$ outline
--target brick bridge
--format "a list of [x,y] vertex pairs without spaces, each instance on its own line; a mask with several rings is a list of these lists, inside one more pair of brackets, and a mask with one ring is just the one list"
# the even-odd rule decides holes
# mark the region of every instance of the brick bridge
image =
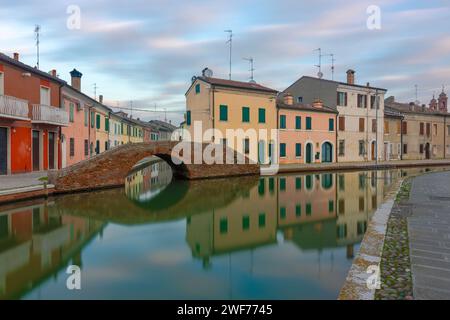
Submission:
[[[61,170],[54,170],[48,172],[49,183],[55,185],[55,192],[60,193],[91,190],[104,188],[124,186],[125,179],[135,164],[144,158],[151,156],[157,156],[165,161],[171,166],[175,178],[188,179],[222,178],[231,176],[256,175],[260,173],[259,165],[255,164],[248,164],[248,158],[245,164],[224,164],[193,164],[194,148],[199,148],[203,151],[207,144],[199,144],[189,143],[188,146],[191,150],[192,159],[190,164],[181,163],[177,165],[172,160],[172,150],[180,142],[162,142],[140,143],[128,144],[116,147],[103,153]],[[234,153],[234,160],[238,156]],[[224,149],[224,160],[226,152]]]

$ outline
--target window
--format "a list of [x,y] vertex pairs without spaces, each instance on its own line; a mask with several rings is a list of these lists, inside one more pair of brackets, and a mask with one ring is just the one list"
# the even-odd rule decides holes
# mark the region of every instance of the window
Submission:
[[408,153],[408,149],[407,144],[403,144],[403,154],[407,154]]
[[74,121],[74,104],[71,102],[70,101],[69,108],[69,121],[73,123]]
[[45,105],[50,106],[50,88],[41,86],[40,89],[40,103],[41,105]]
[[345,117],[341,116],[339,116],[339,130],[341,131],[345,131]]
[[108,141],[105,141],[105,149],[103,150],[107,151],[109,148],[109,146]]
[[189,109],[186,114],[186,123],[187,125],[191,125],[191,112]]
[[109,132],[109,118],[106,118],[105,116],[105,131]]
[[296,150],[295,148],[296,152],[296,157],[301,157],[301,145],[302,147],[301,143],[296,143]]
[[96,116],[96,128],[99,129],[100,129],[101,125],[101,117],[98,113]]
[[345,191],[345,176],[341,174],[338,178],[339,188],[340,191]]
[[249,230],[250,226],[250,218],[247,214],[246,216],[243,216],[242,221],[242,229],[245,230]]
[[265,194],[265,179],[261,178],[260,180],[259,178],[258,190],[258,194],[262,196],[263,195]]
[[265,215],[266,217],[265,213],[260,213],[258,217],[258,226],[261,228],[265,227],[265,223],[266,225],[265,220],[266,222]]
[[448,125],[447,128],[447,135],[449,135],[450,137],[450,125]]
[[84,112],[84,124],[87,128],[88,124],[88,118],[89,114],[87,109],[85,109]]
[[312,183],[313,183],[313,179],[312,175],[307,175],[306,178],[306,183],[305,181],[306,189],[311,190],[313,186]]
[[70,157],[74,157],[75,151],[75,143],[74,138],[70,138]]
[[372,132],[375,133],[377,132],[377,121],[376,119],[372,119]]
[[200,84],[196,84],[195,89],[195,93],[198,94],[200,93],[201,87],[200,89]]
[[339,156],[344,156],[345,154],[345,140],[339,140]]
[[437,124],[433,124],[433,134],[435,137],[438,133],[438,129]]
[[300,116],[296,116],[295,121],[296,125],[295,123],[295,128],[298,130],[302,129],[301,128],[301,118]]
[[337,105],[340,106],[347,106],[347,93],[345,92],[337,92]]
[[286,157],[286,144],[284,143],[280,143],[280,157]]
[[279,186],[280,191],[285,191],[286,189],[286,178],[280,178],[279,181],[280,185]]
[[249,107],[242,107],[242,122],[248,122],[246,123],[250,122],[250,111]]
[[4,95],[4,73],[2,72],[0,72],[0,95]]
[[384,123],[384,132],[385,134],[389,134],[389,124],[388,120],[385,120]]
[[362,212],[365,210],[365,201],[364,197],[360,197],[359,200],[359,211]]
[[408,129],[407,122],[402,122],[402,133],[403,135],[407,135],[408,130],[406,129]]
[[334,119],[329,119],[329,131],[334,131]]
[[345,214],[345,199],[339,199],[338,208],[339,206],[339,214],[341,215]]
[[84,155],[87,156],[89,155],[89,145],[88,140],[84,140]]
[[280,129],[286,129],[286,115],[280,115]]
[[303,101],[303,97],[299,96],[297,99],[298,104],[299,103],[302,103]]
[[431,134],[431,125],[432,124],[428,123],[426,125],[426,135],[429,137]]
[[422,144],[420,144],[419,148],[420,152],[419,150],[420,154],[422,154],[424,153],[424,145]]
[[96,144],[95,152],[98,154],[100,153],[100,141],[98,140],[97,139]]
[[420,128],[419,133],[420,135],[424,135],[424,123],[421,122],[420,124]]
[[397,134],[401,134],[401,127],[402,121],[400,120],[401,121],[397,121]]
[[366,154],[365,149],[365,141],[363,140],[359,140],[359,154],[360,156],[364,156]]
[[297,204],[295,208],[295,211],[296,217],[300,217],[301,215],[301,205],[299,204]]
[[306,117],[306,130],[311,130],[312,128],[312,118],[310,117]]
[[243,142],[245,143],[243,143],[244,145],[244,154],[249,154],[250,148],[250,142],[249,138],[245,138]]
[[286,208],[284,207],[280,207],[280,219],[285,219],[286,217]]
[[228,121],[228,106],[226,105],[220,105],[220,111],[219,120],[222,121]]
[[220,233],[223,234],[227,233],[228,231],[228,222],[227,218],[221,218],[219,224]]
[[364,132],[365,130],[365,119],[363,118],[359,118],[359,132]]
[[370,96],[370,107],[371,109],[375,109],[376,107],[376,96]]
[[366,95],[358,94],[357,97],[357,107],[360,108],[364,108],[368,107],[366,105],[367,96]]
[[333,200],[329,200],[328,205],[328,209],[329,213],[333,213],[334,211],[334,202]]
[[259,108],[258,111],[258,122],[261,123],[265,123],[266,119],[265,121],[265,109],[263,108]]
[[312,212],[312,205],[311,203],[307,203],[306,206],[306,214],[307,216],[311,216]]

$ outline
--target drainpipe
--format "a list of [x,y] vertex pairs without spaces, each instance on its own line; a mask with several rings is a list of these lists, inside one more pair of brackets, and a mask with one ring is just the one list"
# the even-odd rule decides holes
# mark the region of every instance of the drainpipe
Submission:
[[400,125],[401,123],[400,130],[401,138],[400,155],[400,160],[403,160],[403,118],[404,120],[403,116],[400,120]]

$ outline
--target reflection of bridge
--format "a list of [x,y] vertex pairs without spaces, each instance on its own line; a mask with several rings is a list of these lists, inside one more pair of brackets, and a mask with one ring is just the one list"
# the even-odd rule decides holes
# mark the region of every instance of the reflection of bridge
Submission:
[[[246,164],[237,164],[236,160],[238,156],[235,152],[231,151],[234,164],[206,164],[201,158],[201,164],[195,164],[197,158],[193,159],[196,151],[202,154],[207,146],[209,151],[212,147],[207,144],[199,144],[184,142],[180,157],[184,157],[189,158],[187,154],[189,150],[191,155],[190,164],[183,162],[179,159],[182,164],[175,164],[172,160],[172,151],[181,142],[152,142],[150,143],[143,143],[129,144],[117,147],[87,160],[78,163],[62,170],[49,172],[49,179],[50,183],[55,184],[55,192],[66,192],[88,190],[118,186],[123,186],[126,178],[134,164],[146,157],[153,156],[157,156],[164,160],[171,166],[175,176],[187,179],[218,178],[231,176],[252,175],[259,174],[259,166],[256,164],[249,164],[247,159]],[[217,145],[218,150],[222,149],[224,162],[226,162],[226,156],[231,149],[227,149]],[[174,154],[179,154],[175,150]]]

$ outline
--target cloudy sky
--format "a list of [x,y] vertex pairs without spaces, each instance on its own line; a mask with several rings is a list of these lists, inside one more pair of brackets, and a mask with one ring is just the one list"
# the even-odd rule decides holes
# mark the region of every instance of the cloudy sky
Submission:
[[[97,94],[103,94],[106,102],[113,106],[129,107],[132,100],[134,108],[168,111],[167,118],[175,122],[182,120],[182,111],[185,107],[184,94],[193,75],[198,75],[204,67],[209,67],[217,77],[228,78],[228,49],[224,30],[232,29],[234,34],[232,79],[247,81],[249,76],[249,64],[242,58],[252,56],[255,62],[255,81],[281,91],[302,75],[316,75],[317,47],[336,56],[335,79],[345,81],[345,71],[349,68],[356,70],[356,81],[361,84],[369,83],[389,89],[388,95],[395,95],[398,100],[413,101],[417,83],[419,100],[427,104],[434,92],[439,93],[443,84],[450,89],[450,0],[411,1],[403,0],[317,0],[313,1],[293,0],[217,0],[211,1],[189,0],[61,0],[47,1],[25,0],[18,1],[0,0],[0,51],[6,54],[20,52],[22,62],[36,66],[36,50],[33,33],[35,24],[41,25],[41,55],[40,68],[45,71],[55,68],[63,79],[70,81],[69,73],[74,67],[83,73],[82,90],[89,95],[94,96],[94,82],[98,86]],[[381,11],[381,29],[370,30],[367,26],[367,7],[377,5]],[[77,5],[81,12],[80,29],[69,29],[66,21],[72,17],[67,11],[69,5]],[[144,119],[164,119],[164,113],[133,112]],[[323,57],[323,70],[325,78],[331,78],[330,57]]]

